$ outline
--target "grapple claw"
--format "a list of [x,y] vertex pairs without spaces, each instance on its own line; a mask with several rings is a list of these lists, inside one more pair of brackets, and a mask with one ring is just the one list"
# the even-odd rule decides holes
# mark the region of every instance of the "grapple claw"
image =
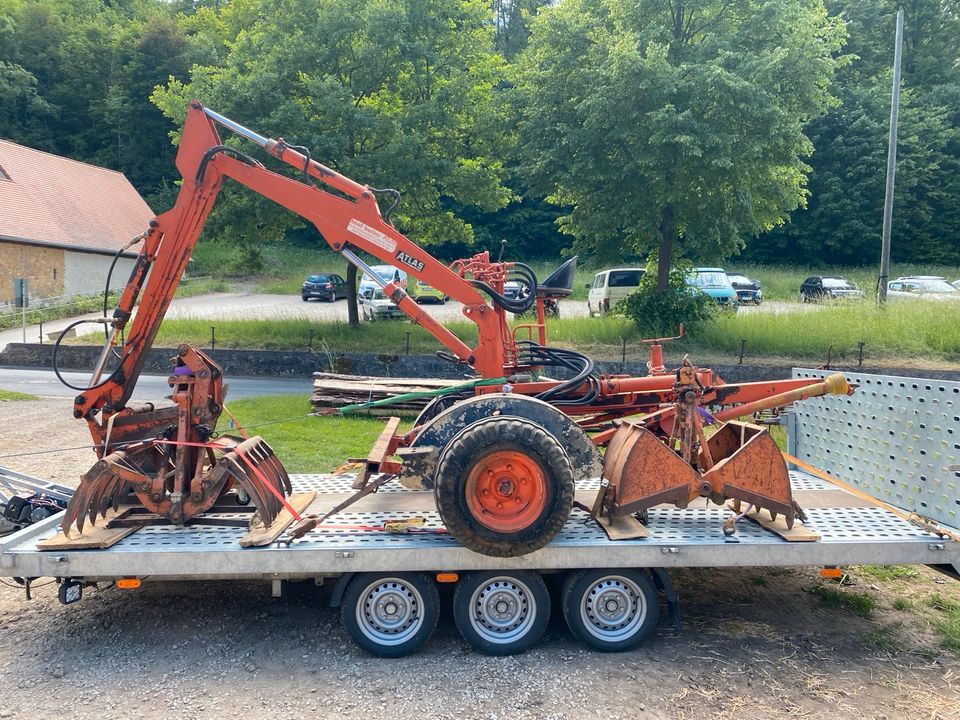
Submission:
[[260,436],[254,436],[243,441],[219,459],[218,465],[223,465],[254,503],[264,524],[269,526],[284,507],[280,499],[292,493],[289,477],[282,464],[269,445]]

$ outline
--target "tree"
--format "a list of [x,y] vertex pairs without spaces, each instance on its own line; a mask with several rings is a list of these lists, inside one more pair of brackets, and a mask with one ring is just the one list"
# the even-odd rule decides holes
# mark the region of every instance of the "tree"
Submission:
[[525,157],[525,172],[534,188],[573,208],[561,221],[562,229],[576,238],[575,248],[607,260],[626,252],[659,251],[658,289],[667,289],[669,266],[674,253],[705,260],[740,250],[744,236],[755,235],[779,223],[805,201],[806,159],[813,149],[803,127],[834,102],[828,91],[845,35],[842,21],[829,16],[821,3],[796,0],[709,0],[688,4],[659,0],[570,0],[541,12],[533,22],[530,43],[518,62],[516,101],[521,113],[519,146]]
[[[504,111],[493,90],[502,74],[486,4],[475,0],[374,0],[365,4],[342,0],[236,0],[223,8],[219,16],[229,51],[222,64],[193,67],[189,85],[174,81],[154,93],[154,100],[167,116],[179,122],[191,97],[268,133],[309,147],[314,158],[372,187],[395,187],[404,193],[404,202],[391,217],[395,225],[421,242],[472,241],[472,228],[443,206],[447,201],[493,210],[507,203],[511,193],[501,184]],[[255,241],[279,237],[303,222],[260,198],[230,189],[217,211],[215,233]]]
[[[896,11],[900,3],[889,0],[834,0],[831,8],[844,14],[851,37],[847,48],[857,59],[837,74],[836,91],[843,103],[812,123],[808,131],[817,149],[812,161],[809,208],[794,214],[790,223],[775,229],[747,250],[752,259],[802,260],[811,258],[832,263],[873,264],[879,257],[880,249]],[[960,262],[960,158],[960,15],[957,1],[911,0],[902,4],[905,11],[903,69],[891,254],[896,261],[931,262]]]

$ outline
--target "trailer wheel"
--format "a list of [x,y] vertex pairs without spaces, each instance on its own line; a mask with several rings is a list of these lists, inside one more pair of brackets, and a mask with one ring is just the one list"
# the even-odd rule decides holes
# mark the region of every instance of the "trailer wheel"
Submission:
[[657,591],[652,579],[646,572],[629,569],[601,569],[571,572],[565,580],[561,596],[564,617],[573,635],[590,647],[605,652],[621,652],[635,647],[652,634],[658,622],[660,609]]
[[544,581],[538,573],[529,571],[483,571],[469,574],[458,582],[453,601],[454,621],[465,641],[478,651],[492,655],[509,655],[521,653],[533,646],[544,633],[550,616],[550,598]]
[[515,417],[491,417],[477,422],[464,429],[449,442],[439,459],[435,484],[435,496],[439,512],[447,529],[455,539],[471,550],[491,556],[508,557],[526,554],[542,547],[551,541],[564,525],[571,512],[575,487],[573,470],[567,454],[558,440],[533,422]]
[[358,575],[351,580],[344,594],[341,606],[341,619],[352,639],[362,648],[371,654],[383,657],[400,657],[416,651],[426,643],[436,626],[439,614],[438,590],[430,578],[421,573],[404,573],[381,575],[367,573]]

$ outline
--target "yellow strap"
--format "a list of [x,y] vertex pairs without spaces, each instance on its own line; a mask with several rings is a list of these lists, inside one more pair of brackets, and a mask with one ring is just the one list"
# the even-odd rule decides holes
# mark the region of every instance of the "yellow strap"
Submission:
[[915,513],[907,513],[860,490],[844,482],[820,469],[801,460],[786,452],[782,452],[783,457],[788,462],[819,478],[834,484],[856,496],[868,501],[929,532],[949,538],[955,541],[960,541],[960,535],[927,518]]

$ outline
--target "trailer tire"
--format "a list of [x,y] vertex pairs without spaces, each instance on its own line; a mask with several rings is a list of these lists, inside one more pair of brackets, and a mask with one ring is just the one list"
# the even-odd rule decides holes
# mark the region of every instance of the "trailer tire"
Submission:
[[401,657],[414,652],[425,644],[436,627],[439,615],[439,594],[435,583],[424,573],[393,573],[389,574],[363,573],[352,578],[345,591],[341,605],[341,618],[344,626],[354,642],[367,652],[380,657]]
[[515,417],[489,417],[466,427],[447,444],[438,461],[435,485],[435,496],[439,512],[449,533],[469,550],[491,556],[510,557],[527,554],[544,546],[556,536],[568,518],[572,509],[575,487],[573,467],[561,443],[542,428],[531,421]]
[[453,610],[455,623],[461,635],[470,646],[484,654],[501,656],[518,654],[527,650],[540,640],[547,626],[550,615],[550,596],[541,574],[531,571],[483,571],[468,574],[458,582],[453,599]]
[[621,652],[634,648],[650,636],[658,624],[660,611],[658,594],[654,581],[647,572],[632,569],[620,568],[573,571],[568,574],[564,582],[561,595],[562,610],[569,629],[576,638],[591,648],[604,652]]

